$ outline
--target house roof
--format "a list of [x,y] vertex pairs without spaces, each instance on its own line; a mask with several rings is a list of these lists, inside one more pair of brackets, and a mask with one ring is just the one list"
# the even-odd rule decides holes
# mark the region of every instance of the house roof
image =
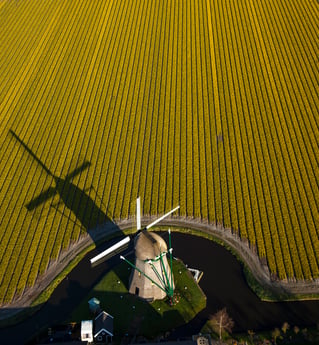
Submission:
[[81,333],[83,334],[92,333],[93,327],[93,321],[91,320],[83,320],[81,323]]
[[93,321],[91,320],[85,320],[81,322],[81,340],[84,341],[93,341]]
[[99,305],[100,303],[100,301],[96,298],[95,297],[91,298],[88,302],[90,304],[95,305]]
[[112,316],[104,311],[102,311],[95,319],[95,328],[94,337],[98,336],[102,331],[105,331],[108,335],[113,336],[113,316]]

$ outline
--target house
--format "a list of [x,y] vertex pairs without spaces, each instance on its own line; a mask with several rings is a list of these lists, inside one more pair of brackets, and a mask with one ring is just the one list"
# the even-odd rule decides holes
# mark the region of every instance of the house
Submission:
[[104,311],[103,311],[95,318],[94,337],[94,341],[97,343],[110,343],[112,342],[113,332],[113,316],[112,316]]
[[81,341],[93,342],[93,321],[91,320],[85,320],[81,322]]

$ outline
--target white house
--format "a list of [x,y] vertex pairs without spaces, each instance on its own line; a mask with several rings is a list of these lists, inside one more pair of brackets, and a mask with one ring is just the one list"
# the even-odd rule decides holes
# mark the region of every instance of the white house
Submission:
[[85,320],[81,322],[81,341],[93,342],[93,321],[91,320]]

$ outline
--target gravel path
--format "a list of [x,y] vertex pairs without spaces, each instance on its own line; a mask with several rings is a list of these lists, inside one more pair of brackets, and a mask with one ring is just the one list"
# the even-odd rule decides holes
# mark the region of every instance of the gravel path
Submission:
[[[223,228],[214,224],[205,223],[198,220],[180,217],[175,217],[162,220],[161,225],[179,228],[185,228],[197,230],[212,235],[233,249],[246,264],[260,285],[276,294],[296,294],[300,295],[319,294],[319,279],[308,281],[279,281],[271,278],[267,265],[262,263],[256,253],[249,247],[248,242],[241,241],[239,237],[228,229]],[[36,298],[71,261],[82,251],[90,245],[95,242],[103,239],[106,234],[119,233],[123,230],[135,227],[136,219],[132,219],[122,220],[115,223],[107,224],[96,228],[80,238],[78,242],[74,243],[65,251],[60,253],[58,260],[51,262],[45,274],[38,278],[35,284],[32,288],[26,290],[23,295],[7,305],[2,305],[0,309],[0,321],[14,315],[24,308],[29,307]],[[156,217],[144,217],[142,226],[148,224],[155,220]]]

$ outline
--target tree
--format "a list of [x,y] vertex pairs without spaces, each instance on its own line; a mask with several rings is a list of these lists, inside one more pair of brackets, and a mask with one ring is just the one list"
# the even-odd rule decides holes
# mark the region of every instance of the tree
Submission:
[[253,343],[253,338],[254,334],[255,334],[253,330],[248,330],[248,334],[250,338],[251,343]]
[[290,326],[288,322],[284,322],[281,329],[282,329],[283,333],[286,334],[287,330],[291,329],[290,328]]
[[234,322],[227,313],[226,308],[222,308],[224,309],[220,310],[215,314],[211,316],[209,320],[211,325],[215,331],[219,334],[219,338],[221,341],[222,336],[222,332],[228,331],[227,332],[231,333],[234,326]]
[[280,335],[281,333],[279,329],[277,328],[275,328],[272,332],[272,336],[274,339],[275,344],[276,344],[276,340]]
[[297,335],[298,334],[300,330],[298,326],[294,326],[294,330],[293,328],[295,334]]

